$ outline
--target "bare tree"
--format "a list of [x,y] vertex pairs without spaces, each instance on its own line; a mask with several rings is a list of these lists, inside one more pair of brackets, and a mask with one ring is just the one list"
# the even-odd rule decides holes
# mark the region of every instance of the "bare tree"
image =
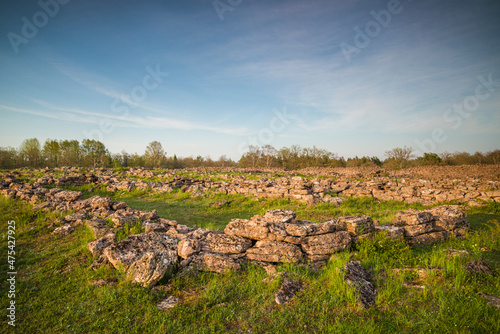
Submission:
[[414,151],[412,147],[408,147],[404,146],[403,148],[399,148],[399,147],[393,149],[389,151],[386,151],[385,154],[389,160],[393,163],[396,168],[400,169],[408,166],[409,162],[410,159],[414,157],[413,152]]

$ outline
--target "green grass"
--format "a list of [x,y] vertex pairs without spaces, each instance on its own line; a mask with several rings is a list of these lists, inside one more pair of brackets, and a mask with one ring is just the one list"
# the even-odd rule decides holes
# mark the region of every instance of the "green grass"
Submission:
[[[316,333],[491,333],[500,332],[499,310],[491,306],[480,296],[481,292],[500,296],[500,277],[471,277],[462,267],[468,261],[482,258],[499,271],[500,265],[500,216],[497,204],[467,210],[472,228],[466,239],[454,239],[438,245],[410,250],[403,241],[391,242],[381,235],[360,244],[353,251],[335,254],[326,267],[319,271],[289,265],[280,267],[279,271],[288,271],[291,277],[305,281],[305,289],[287,305],[277,305],[273,300],[282,280],[263,282],[267,275],[263,269],[250,265],[245,266],[243,271],[224,274],[203,273],[193,276],[166,277],[159,282],[167,287],[158,292],[126,282],[124,273],[103,268],[93,272],[89,267],[94,259],[85,245],[93,239],[90,230],[80,225],[73,234],[64,237],[52,235],[47,227],[61,215],[54,213],[37,213],[29,205],[0,197],[0,212],[1,250],[7,255],[7,221],[16,220],[16,266],[17,270],[16,317],[16,331],[26,333],[241,333]],[[135,209],[148,210],[157,209],[161,216],[192,226],[223,228],[231,218],[247,218],[274,208],[293,209],[301,218],[320,222],[339,215],[366,214],[385,223],[390,222],[398,211],[410,208],[421,209],[420,205],[409,205],[397,202],[381,202],[368,198],[349,199],[339,208],[324,204],[313,207],[291,201],[268,199],[258,201],[238,195],[211,194],[201,198],[190,198],[188,193],[156,194],[137,191],[130,193],[108,193],[96,188],[94,193],[85,192],[86,196],[97,194],[112,195],[115,200],[123,200]],[[365,309],[359,306],[354,291],[344,283],[342,272],[338,270],[352,256],[376,274],[378,295],[375,308]],[[444,271],[430,274],[427,278],[419,279],[412,273],[396,273],[390,269],[405,266],[443,266]],[[181,298],[182,302],[170,311],[160,312],[155,307],[163,299],[172,295]],[[468,250],[471,256],[448,259],[442,249],[449,247]],[[5,254],[0,266],[0,290],[7,291],[7,262]],[[116,286],[94,287],[89,283],[100,278],[119,278]],[[228,208],[215,209],[206,204],[220,200],[234,200]],[[14,332],[3,317],[0,332]],[[10,300],[2,293],[0,307],[5,311]],[[140,227],[129,227],[123,236],[140,231]],[[422,289],[404,286],[412,281],[426,287]]]

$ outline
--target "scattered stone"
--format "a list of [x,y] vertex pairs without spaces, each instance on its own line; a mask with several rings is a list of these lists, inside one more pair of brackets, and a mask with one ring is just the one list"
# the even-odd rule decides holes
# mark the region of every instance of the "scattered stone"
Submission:
[[209,206],[217,208],[228,207],[234,201],[225,200],[221,200],[223,201],[213,202],[208,204]]
[[495,307],[499,309],[500,309],[500,297],[484,293],[479,294],[488,301],[488,305]]
[[93,256],[99,255],[99,256],[103,253],[104,249],[105,249],[115,243],[116,239],[116,235],[113,233],[109,233],[102,237],[91,242],[87,244],[89,249]]
[[104,279],[96,280],[91,282],[91,285],[97,287],[109,286],[113,286],[117,284],[118,280],[119,279],[113,278],[109,279]]
[[457,256],[468,256],[470,255],[468,251],[466,250],[459,250],[448,248],[444,249],[443,248],[443,252],[447,253],[447,258],[450,259]]
[[349,285],[353,285],[356,289],[359,295],[358,299],[362,305],[366,308],[368,308],[375,304],[375,300],[377,293],[376,289],[372,282],[373,282],[375,278],[373,274],[369,271],[362,267],[359,261],[349,261],[343,268],[345,275],[345,279]]
[[67,225],[64,225],[55,229],[52,233],[53,234],[58,235],[62,235],[64,236],[72,233],[76,229],[69,224],[65,224]]
[[172,296],[171,296],[166,299],[162,300],[157,306],[157,308],[161,311],[165,311],[170,309],[174,307],[180,302],[179,298]]
[[276,263],[280,262],[287,263],[297,263],[301,261],[303,256],[300,248],[295,245],[290,244],[282,242],[276,242],[263,240],[257,242],[254,247],[248,249],[246,253],[246,257],[251,260]]
[[302,290],[304,284],[302,281],[289,279],[290,278],[285,278],[283,281],[279,290],[275,295],[275,301],[277,304],[284,305],[288,303],[296,294]]
[[465,265],[465,270],[466,270],[472,275],[482,274],[487,275],[495,276],[496,274],[495,270],[483,260],[474,260],[476,261],[467,262]]
[[240,264],[230,257],[226,255],[208,253],[204,253],[191,257],[191,261],[189,262],[189,266],[198,270],[205,271],[211,271],[220,273],[224,273],[228,271],[240,271],[241,269]]

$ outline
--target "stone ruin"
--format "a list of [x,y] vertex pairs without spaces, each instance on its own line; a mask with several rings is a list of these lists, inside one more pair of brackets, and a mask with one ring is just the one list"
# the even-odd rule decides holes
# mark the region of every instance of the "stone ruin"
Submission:
[[[390,225],[378,226],[369,216],[352,216],[338,217],[319,223],[297,219],[295,212],[281,209],[269,210],[263,215],[256,215],[249,219],[232,219],[223,231],[203,228],[195,229],[158,216],[157,210],[149,211],[132,210],[125,202],[116,202],[98,195],[84,200],[81,192],[56,188],[48,189],[28,183],[22,183],[15,179],[5,180],[0,183],[0,194],[32,203],[35,210],[67,212],[74,211],[61,221],[62,225],[52,232],[63,235],[72,232],[77,225],[86,224],[92,231],[96,239],[88,243],[89,251],[98,258],[91,267],[107,265],[117,269],[122,267],[132,281],[147,286],[153,286],[167,274],[192,270],[223,272],[230,270],[240,270],[243,263],[252,263],[265,267],[281,263],[290,263],[318,268],[326,264],[329,258],[336,252],[348,250],[360,240],[384,231],[390,238],[403,238],[415,247],[441,242],[449,238],[464,237],[469,225],[465,213],[456,206],[441,206],[422,211],[400,212]],[[125,224],[133,225],[141,221],[146,233],[131,235],[117,243],[116,236]]]

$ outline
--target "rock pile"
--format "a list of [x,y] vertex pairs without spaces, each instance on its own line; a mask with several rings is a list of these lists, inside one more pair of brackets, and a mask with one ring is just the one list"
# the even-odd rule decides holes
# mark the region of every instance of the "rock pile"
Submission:
[[392,222],[392,225],[401,229],[406,240],[413,246],[420,246],[429,245],[438,242],[442,242],[449,237],[464,237],[466,232],[470,225],[466,218],[466,214],[456,206],[441,206],[419,212],[400,212]]

